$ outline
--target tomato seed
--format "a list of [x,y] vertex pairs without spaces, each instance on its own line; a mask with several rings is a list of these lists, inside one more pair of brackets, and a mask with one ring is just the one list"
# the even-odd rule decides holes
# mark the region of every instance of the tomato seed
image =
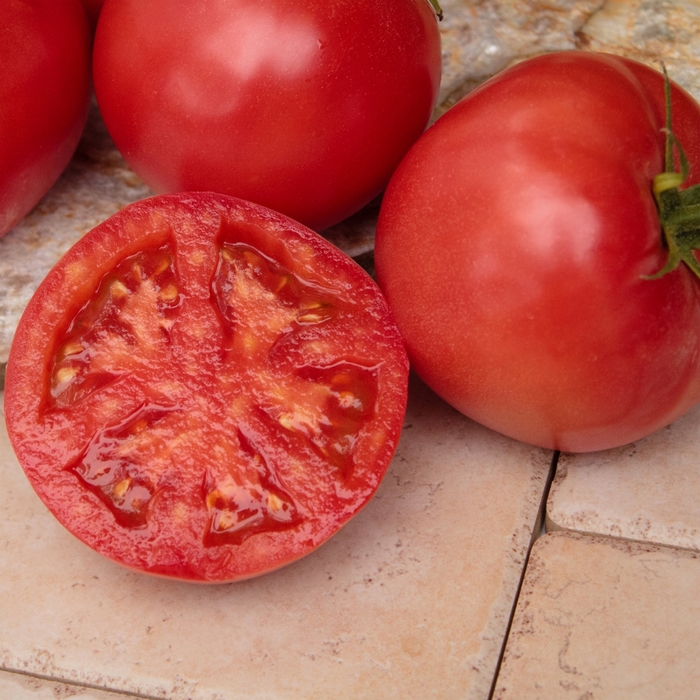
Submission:
[[76,340],[70,341],[64,345],[62,353],[63,357],[67,357],[73,355],[78,354],[85,349],[82,343]]
[[176,285],[171,284],[161,290],[159,294],[160,299],[166,302],[170,302],[175,300],[177,298],[179,291]]
[[60,367],[56,372],[56,375],[55,375],[57,383],[62,384],[70,382],[80,371],[78,367],[69,366]]
[[116,299],[121,298],[129,294],[129,291],[125,284],[119,280],[115,280],[110,286],[110,293],[112,297]]

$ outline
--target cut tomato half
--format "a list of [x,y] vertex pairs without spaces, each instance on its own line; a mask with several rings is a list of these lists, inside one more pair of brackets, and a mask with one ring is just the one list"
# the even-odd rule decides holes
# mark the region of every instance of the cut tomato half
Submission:
[[8,431],[19,460],[38,495],[67,529],[95,550],[124,565],[150,573],[198,581],[229,581],[258,575],[299,559],[327,540],[370,500],[386,471],[400,435],[406,404],[408,364],[400,335],[379,288],[356,263],[320,236],[283,216],[247,202],[215,194],[197,193],[154,197],[129,206],[88,233],[47,276],[26,309],[16,333],[7,367],[5,406]]

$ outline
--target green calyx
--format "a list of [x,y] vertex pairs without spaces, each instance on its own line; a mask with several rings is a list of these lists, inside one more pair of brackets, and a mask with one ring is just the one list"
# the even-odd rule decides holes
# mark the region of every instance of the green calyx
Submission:
[[[689,164],[684,150],[672,131],[671,98],[670,82],[664,66],[666,117],[665,171],[654,177],[653,190],[659,213],[664,241],[668,250],[668,258],[666,264],[656,273],[646,279],[656,279],[674,270],[683,261],[700,279],[700,264],[695,254],[695,250],[700,250],[700,185],[679,189],[689,176]],[[680,171],[676,170],[676,155],[680,166]]]
[[443,12],[439,4],[438,0],[429,0],[432,6],[436,13],[437,17],[439,21],[442,21],[443,17]]

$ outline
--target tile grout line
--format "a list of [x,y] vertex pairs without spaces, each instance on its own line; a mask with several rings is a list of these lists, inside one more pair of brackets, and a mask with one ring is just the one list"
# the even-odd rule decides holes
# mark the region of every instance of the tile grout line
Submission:
[[114,695],[116,700],[117,697],[123,697],[127,700],[162,700],[161,696],[157,696],[124,690],[115,689],[105,685],[98,685],[90,683],[85,683],[56,676],[52,676],[38,673],[33,673],[16,669],[0,667],[0,672],[28,678],[32,678],[49,683],[61,685],[67,687],[69,693],[73,689],[78,689],[93,690],[110,695]]
[[514,598],[501,647],[497,661],[491,686],[487,699],[492,700],[503,660],[506,647],[523,584],[532,548],[536,540],[543,534],[545,525],[547,501],[558,463],[560,452],[555,450],[552,455],[549,471],[545,483],[540,504],[535,521],[527,551],[524,560],[516,592]]

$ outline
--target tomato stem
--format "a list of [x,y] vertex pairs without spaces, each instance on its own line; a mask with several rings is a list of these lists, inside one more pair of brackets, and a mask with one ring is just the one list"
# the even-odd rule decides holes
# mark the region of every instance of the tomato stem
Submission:
[[436,13],[437,17],[439,21],[442,21],[443,17],[443,12],[441,7],[439,4],[438,0],[429,0],[429,1]]
[[[672,130],[671,87],[665,66],[663,66],[666,112],[665,171],[657,175],[653,181],[653,191],[659,212],[662,229],[663,238],[669,252],[666,264],[657,272],[646,279],[656,279],[676,269],[682,261],[700,278],[700,264],[695,254],[696,250],[700,249],[700,185],[679,189],[689,176],[689,163],[681,144]],[[680,171],[675,170],[677,157]]]

